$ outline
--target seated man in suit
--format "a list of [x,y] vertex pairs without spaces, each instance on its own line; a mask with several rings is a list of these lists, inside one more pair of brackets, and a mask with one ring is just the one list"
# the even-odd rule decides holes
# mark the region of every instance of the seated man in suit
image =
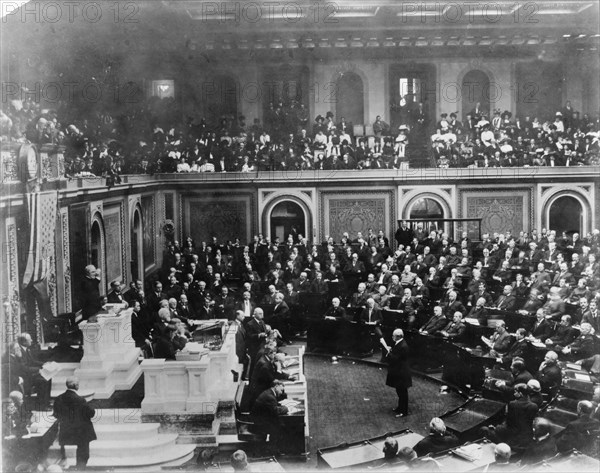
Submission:
[[511,364],[510,369],[512,376],[511,380],[496,380],[494,384],[496,388],[507,393],[513,391],[513,387],[518,384],[524,384],[528,385],[529,381],[533,379],[533,377],[529,371],[527,370],[523,359],[519,358],[513,360]]
[[513,311],[515,307],[516,303],[516,299],[514,295],[511,294],[513,289],[511,285],[505,285],[503,290],[503,294],[499,296],[495,304],[495,308],[500,310],[507,311]]
[[[591,334],[592,330],[591,324],[585,322],[580,325],[580,335],[560,351],[568,358],[572,360],[583,358],[586,358],[593,355],[594,351],[594,336]],[[557,344],[554,348],[558,348]]]
[[528,445],[533,437],[533,422],[537,415],[538,411],[537,405],[530,401],[528,397],[528,389],[526,384],[518,384],[514,386],[514,400],[508,403],[505,420],[503,424],[496,426],[490,426],[482,428],[482,434],[493,442],[497,443],[502,442],[506,442],[513,447],[524,447]]
[[424,326],[419,329],[419,333],[426,335],[435,335],[443,331],[448,324],[448,320],[444,316],[441,306],[438,305],[433,308],[433,315]]
[[442,419],[435,417],[429,422],[429,435],[422,439],[413,447],[418,456],[421,457],[429,454],[433,454],[458,446],[460,442],[456,436],[447,430],[445,424]]
[[570,315],[563,315],[554,335],[549,338],[545,341],[546,346],[555,350],[556,351],[560,351],[575,340],[579,334],[577,330],[571,326],[571,319]]
[[272,380],[269,386],[258,395],[251,408],[251,415],[255,425],[256,433],[261,433],[269,436],[269,441],[275,454],[280,453],[284,436],[284,430],[279,416],[284,415],[288,413],[288,407],[279,405],[279,401],[286,398],[284,386],[282,382],[278,380]]
[[477,319],[479,325],[486,327],[489,315],[488,314],[488,309],[485,307],[486,303],[486,298],[481,297],[476,300],[476,304],[472,307],[467,317],[473,319]]
[[383,335],[381,329],[381,323],[383,319],[381,310],[375,307],[375,302],[373,298],[367,298],[367,305],[361,312],[359,316],[358,321],[369,326],[369,332],[372,342],[372,351],[380,345],[382,354],[381,359],[383,361],[387,353],[384,348],[385,344],[383,340]]
[[366,291],[366,284],[363,282],[359,283],[357,288],[357,292],[353,294],[348,304],[348,307],[357,308],[362,308],[366,307],[366,301],[369,295]]
[[459,312],[455,312],[452,322],[449,322],[443,330],[439,332],[440,335],[456,343],[460,343],[464,338],[466,330],[466,326],[463,321],[463,315]]
[[114,281],[110,283],[111,289],[107,296],[108,303],[115,304],[121,304],[125,303],[127,307],[129,305],[122,293],[123,286],[120,281]]
[[43,363],[35,359],[31,352],[32,340],[31,335],[27,333],[22,333],[17,338],[17,344],[13,346],[10,355],[10,366],[15,376],[17,376],[23,379],[23,387],[25,395],[31,395],[34,390],[37,394],[37,404],[36,409],[41,410],[45,408],[50,403],[51,384],[51,380],[46,380],[40,373]]
[[497,359],[498,363],[505,366],[509,366],[514,358],[518,358],[527,359],[526,355],[528,351],[528,347],[527,332],[524,328],[518,328],[515,333],[515,340],[514,342],[507,352],[507,353]]
[[412,292],[410,288],[405,288],[402,297],[399,301],[396,310],[403,314],[403,319],[408,329],[412,329],[415,323],[417,310],[418,306],[417,302],[412,296]]
[[587,400],[577,402],[577,411],[578,417],[569,423],[562,432],[558,435],[557,442],[558,450],[564,452],[572,449],[576,449],[587,455],[597,455],[598,449],[597,442],[597,438],[600,433],[600,421],[593,416],[594,410],[594,406],[592,402]]
[[529,338],[530,341],[536,341],[544,343],[552,334],[552,327],[550,323],[546,320],[544,310],[545,309],[539,308],[536,313],[536,322],[535,322],[530,335]]
[[456,291],[450,291],[448,294],[448,298],[447,302],[443,306],[443,310],[444,314],[448,320],[452,319],[455,312],[467,313],[463,304],[457,299],[458,295]]
[[544,360],[541,364],[535,377],[541,384],[542,393],[552,395],[556,394],[562,383],[562,373],[560,368],[557,363],[558,355],[553,351],[548,351],[545,356]]

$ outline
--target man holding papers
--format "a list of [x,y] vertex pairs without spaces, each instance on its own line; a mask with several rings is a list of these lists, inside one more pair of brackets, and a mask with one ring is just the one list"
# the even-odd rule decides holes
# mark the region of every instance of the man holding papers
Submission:
[[386,347],[388,352],[387,356],[388,366],[388,372],[386,381],[386,385],[395,388],[398,396],[398,406],[393,411],[397,417],[407,416],[408,412],[408,388],[412,386],[412,378],[408,361],[409,350],[408,345],[404,339],[403,329],[395,329],[392,335],[392,338],[394,343],[393,347]]

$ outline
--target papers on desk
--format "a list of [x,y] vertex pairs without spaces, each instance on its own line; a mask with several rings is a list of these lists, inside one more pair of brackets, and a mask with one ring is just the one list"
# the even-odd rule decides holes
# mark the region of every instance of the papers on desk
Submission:
[[295,369],[286,370],[287,374],[291,376],[299,376],[300,372],[299,368],[295,368]]
[[578,370],[578,371],[582,369],[580,365],[573,363],[571,363],[567,362],[565,366],[566,366],[566,368],[573,370]]
[[286,368],[295,365],[299,365],[299,360],[297,356],[295,357],[288,357],[285,359],[284,368]]
[[470,318],[468,317],[464,319],[466,323],[470,323],[469,324],[478,326],[480,325],[478,319],[474,318]]
[[482,457],[482,449],[481,445],[475,444],[470,444],[451,450],[454,454],[468,461],[474,462]]
[[531,345],[538,348],[546,348],[546,345],[544,343],[540,342],[531,342]]
[[60,369],[59,365],[56,362],[53,361],[44,363],[40,370],[40,373],[42,377],[46,380],[48,380],[52,378]]
[[293,399],[286,399],[281,401],[280,400],[279,404],[286,407],[291,408],[298,406],[300,403],[301,402]]
[[591,379],[589,375],[581,373],[573,373],[576,380],[583,381],[587,381],[587,382],[591,381]]

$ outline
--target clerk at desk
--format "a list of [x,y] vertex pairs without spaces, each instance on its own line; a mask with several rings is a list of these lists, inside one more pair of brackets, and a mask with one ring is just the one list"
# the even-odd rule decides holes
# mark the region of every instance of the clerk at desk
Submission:
[[278,380],[274,380],[269,388],[263,391],[258,397],[254,403],[251,410],[251,414],[256,426],[256,433],[269,434],[269,440],[276,454],[280,449],[280,443],[283,438],[283,427],[279,416],[284,415],[288,413],[288,407],[280,405],[279,402],[287,397],[285,393],[283,382]]

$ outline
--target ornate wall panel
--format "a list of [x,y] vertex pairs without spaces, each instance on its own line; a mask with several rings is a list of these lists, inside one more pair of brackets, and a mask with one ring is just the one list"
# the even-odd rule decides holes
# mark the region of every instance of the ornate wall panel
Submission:
[[249,241],[256,225],[254,195],[249,194],[239,195],[215,194],[201,197],[189,196],[183,197],[184,217],[184,232],[181,239],[191,236],[196,242],[211,240],[212,236],[216,236],[218,240],[222,241],[239,237],[243,243]]
[[153,269],[153,268],[156,263],[156,246],[155,241],[158,233],[155,227],[155,211],[154,196],[143,196],[141,200],[142,204],[143,241],[143,252],[145,271],[147,272]]
[[112,206],[105,205],[103,215],[105,234],[106,260],[106,268],[107,272],[106,281],[107,285],[116,280],[120,280],[126,283],[126,269],[124,253],[125,249],[125,238],[123,216],[123,203]]
[[320,196],[321,202],[321,228],[323,237],[329,234],[338,242],[344,232],[348,232],[351,238],[356,238],[358,232],[367,233],[368,228],[372,228],[376,232],[381,229],[387,236],[393,226],[390,220],[396,215],[393,191],[370,192],[338,191],[322,192]]
[[19,280],[17,242],[17,227],[14,216],[6,219],[5,238],[6,245],[5,250],[6,252],[3,259],[6,263],[5,269],[4,269],[7,281],[6,294],[3,300],[3,336],[2,338],[3,346],[7,346],[10,342],[15,341],[16,337],[21,331],[20,316],[20,298],[19,289],[20,285]]
[[483,189],[479,191],[466,191],[462,190],[458,193],[461,204],[461,218],[482,218],[481,233],[503,233],[509,230],[514,234],[523,231],[530,231],[534,224],[533,207],[533,193],[531,188],[515,188],[508,191],[495,189]]
[[64,312],[70,312],[72,309],[71,284],[71,273],[70,250],[69,225],[69,217],[68,208],[62,208],[59,213],[60,225],[60,239],[62,251],[61,252],[61,260],[62,266],[61,270],[62,276],[58,281],[60,286],[62,286],[62,291],[64,308]]

